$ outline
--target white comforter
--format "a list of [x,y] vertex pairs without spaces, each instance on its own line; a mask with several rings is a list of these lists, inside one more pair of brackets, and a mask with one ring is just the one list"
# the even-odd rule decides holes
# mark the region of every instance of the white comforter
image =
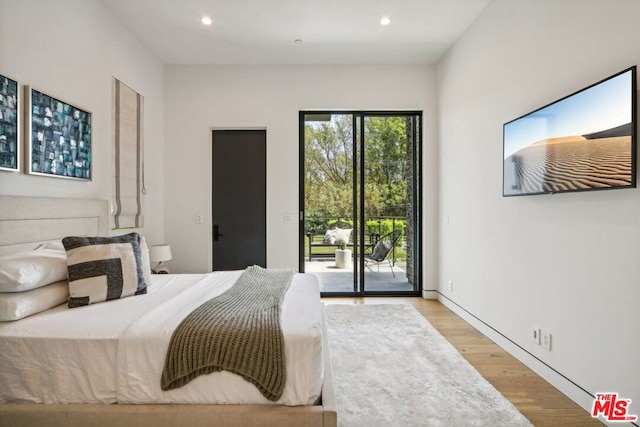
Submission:
[[220,294],[233,285],[242,272],[236,271],[196,275],[155,275],[148,294],[89,306],[71,309],[61,306],[16,322],[0,322],[0,402],[15,401],[50,403],[139,403],[266,404],[307,405],[315,403],[319,396],[323,377],[321,308],[317,279],[308,275],[296,275],[285,297],[281,320],[285,337],[286,381],[283,394],[279,402],[269,402],[253,385],[236,375],[225,371],[199,377],[181,388],[165,392],[160,390],[160,379],[171,334],[180,321],[195,308],[208,299]]

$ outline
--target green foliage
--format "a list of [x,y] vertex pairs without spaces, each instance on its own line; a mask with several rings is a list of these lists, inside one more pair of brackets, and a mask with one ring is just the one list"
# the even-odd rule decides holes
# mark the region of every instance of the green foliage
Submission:
[[378,234],[382,236],[391,232],[395,229],[397,230],[401,230],[404,236],[406,229],[406,219],[398,219],[386,218],[384,219],[371,219],[366,222],[366,228],[368,233],[373,234]]
[[336,227],[338,223],[342,223],[344,225],[349,225],[352,229],[353,227],[353,221],[352,219],[338,218],[334,218],[336,219],[331,219],[327,221],[327,228],[334,228]]
[[395,117],[371,117],[366,120],[365,133],[365,138],[367,142],[365,153],[365,173],[368,181],[377,187],[379,192],[379,198],[383,203],[383,208],[373,210],[368,215],[375,216],[400,216],[404,214],[407,203],[407,182],[410,178],[407,174],[407,117]]
[[[353,124],[351,114],[333,115],[331,121],[323,122],[306,122],[305,127],[305,207],[307,214],[307,228],[321,226],[314,219],[327,218],[350,217],[353,209],[353,181],[354,163]],[[365,122],[365,198],[364,210],[366,216],[404,216],[407,203],[407,189],[408,173],[407,118],[396,116],[366,117]]]
[[312,213],[314,212],[306,214],[305,220],[305,233],[314,232],[324,229],[326,226],[326,218],[323,213]]

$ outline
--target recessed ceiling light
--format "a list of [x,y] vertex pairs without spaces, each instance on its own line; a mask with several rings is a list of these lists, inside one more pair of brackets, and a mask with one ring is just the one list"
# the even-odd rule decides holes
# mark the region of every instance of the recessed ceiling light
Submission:
[[212,20],[211,18],[207,16],[203,16],[201,19],[202,24],[207,25],[207,26],[212,25]]
[[389,17],[384,17],[380,20],[380,24],[383,26],[387,26],[389,25],[391,21]]
[[295,38],[294,43],[299,44],[303,42],[302,39],[296,39]]

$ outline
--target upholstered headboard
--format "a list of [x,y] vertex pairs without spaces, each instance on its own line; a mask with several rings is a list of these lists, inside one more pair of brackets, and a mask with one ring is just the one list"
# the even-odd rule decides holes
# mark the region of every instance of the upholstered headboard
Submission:
[[98,235],[105,236],[109,235],[109,202],[105,200],[77,199],[38,197],[10,196],[0,196],[0,255],[29,249],[33,249],[43,242],[61,239],[66,236],[83,236]]

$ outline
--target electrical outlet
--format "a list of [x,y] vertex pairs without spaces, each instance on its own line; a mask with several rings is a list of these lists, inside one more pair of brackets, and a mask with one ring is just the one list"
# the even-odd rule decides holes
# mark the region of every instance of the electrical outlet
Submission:
[[451,280],[449,280],[448,283],[449,292],[453,292],[453,281]]
[[542,332],[541,337],[542,346],[546,349],[550,351],[551,350],[552,336],[551,334],[546,332]]
[[285,224],[286,223],[292,223],[294,218],[294,214],[284,214],[283,219]]
[[533,328],[532,326],[532,338],[535,343],[535,344],[540,345],[541,343],[540,332],[541,334],[540,329],[534,326]]
[[202,224],[203,220],[203,216],[199,214],[198,213],[195,217],[195,223],[198,224]]

